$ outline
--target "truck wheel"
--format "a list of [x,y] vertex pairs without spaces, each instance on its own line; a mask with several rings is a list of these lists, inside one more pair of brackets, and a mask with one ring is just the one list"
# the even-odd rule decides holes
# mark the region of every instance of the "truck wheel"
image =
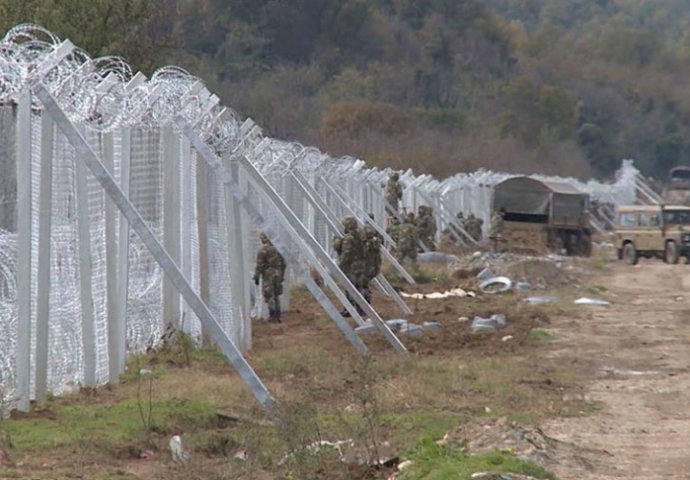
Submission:
[[679,254],[677,246],[674,241],[669,241],[666,243],[665,254],[665,259],[666,263],[673,264],[677,264],[679,260]]
[[637,264],[638,260],[638,255],[635,246],[631,243],[627,243],[623,248],[623,258],[627,264],[632,265]]

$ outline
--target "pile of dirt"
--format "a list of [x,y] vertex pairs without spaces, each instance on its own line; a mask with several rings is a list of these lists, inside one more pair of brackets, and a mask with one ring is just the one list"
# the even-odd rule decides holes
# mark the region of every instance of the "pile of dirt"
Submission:
[[580,285],[580,280],[572,271],[566,270],[564,264],[547,257],[548,258],[531,258],[499,267],[495,273],[506,276],[516,282],[526,282],[530,284],[533,289],[555,289],[569,286]]
[[[438,300],[412,300],[409,304],[415,313],[407,318],[411,324],[422,325],[431,321],[435,324],[435,328],[425,329],[417,335],[399,334],[409,351],[419,355],[442,355],[446,352],[466,351],[470,356],[501,356],[510,355],[532,348],[527,340],[533,328],[545,328],[550,322],[547,314],[542,310],[520,302],[516,303],[513,295],[501,295],[483,299],[463,298],[449,298]],[[473,332],[471,323],[475,317],[488,318],[497,313],[506,314],[507,326],[492,332]],[[377,331],[363,336],[365,343],[375,350],[386,348],[386,340]],[[395,311],[383,308],[380,313],[386,318],[392,318]]]
[[589,458],[593,455],[607,456],[608,452],[589,450],[566,442],[562,442],[547,436],[540,428],[526,426],[502,418],[473,422],[461,426],[445,435],[438,443],[455,447],[467,454],[478,454],[489,453],[497,450],[511,454],[517,457],[537,464],[548,469],[552,469],[556,466],[568,465],[575,471],[592,471],[592,464],[584,458],[586,453]]

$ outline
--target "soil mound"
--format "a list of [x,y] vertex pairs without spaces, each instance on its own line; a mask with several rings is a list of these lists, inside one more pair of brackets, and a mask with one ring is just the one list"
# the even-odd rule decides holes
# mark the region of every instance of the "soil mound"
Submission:
[[569,443],[559,441],[547,436],[540,428],[524,426],[503,417],[497,419],[468,423],[448,433],[438,443],[456,447],[464,453],[471,454],[489,453],[497,450],[513,454],[517,457],[538,464],[549,470],[558,465],[570,465],[573,469],[591,471],[593,466],[585,457],[591,458],[593,453],[597,456],[608,456],[608,452],[585,449]]
[[497,273],[506,276],[514,281],[528,282],[536,289],[553,289],[568,286],[579,285],[580,281],[574,273],[567,270],[557,262],[547,258],[542,259],[538,258],[524,260],[513,264],[506,265],[499,269]]

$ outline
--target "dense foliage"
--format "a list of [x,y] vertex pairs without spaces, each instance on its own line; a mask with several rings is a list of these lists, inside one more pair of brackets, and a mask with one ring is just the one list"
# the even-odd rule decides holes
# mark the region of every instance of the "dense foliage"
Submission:
[[333,154],[354,154],[373,164],[402,167],[444,175],[480,167],[586,176],[611,174],[622,158],[634,158],[645,172],[661,177],[672,165],[690,163],[690,93],[685,81],[690,70],[690,0],[397,0],[0,0],[0,27],[5,29],[17,21],[34,20],[96,54],[120,52],[138,68],[147,69],[166,63],[179,64],[205,79],[211,88],[243,115],[254,117],[272,135],[319,146]]

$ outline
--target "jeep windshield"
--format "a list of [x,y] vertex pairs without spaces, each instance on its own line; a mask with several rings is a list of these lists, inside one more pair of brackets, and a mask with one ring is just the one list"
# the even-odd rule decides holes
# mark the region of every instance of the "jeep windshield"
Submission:
[[690,225],[690,209],[686,210],[664,210],[663,214],[664,225]]

